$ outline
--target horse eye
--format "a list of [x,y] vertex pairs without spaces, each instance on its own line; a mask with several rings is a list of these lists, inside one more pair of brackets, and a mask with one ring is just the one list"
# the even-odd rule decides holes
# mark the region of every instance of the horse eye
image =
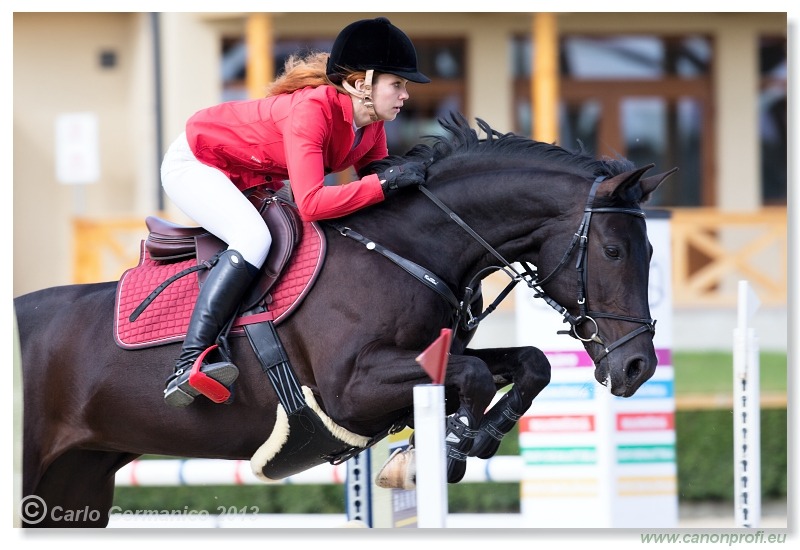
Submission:
[[614,259],[616,259],[620,257],[620,250],[616,247],[610,246],[605,248],[605,253],[607,257]]

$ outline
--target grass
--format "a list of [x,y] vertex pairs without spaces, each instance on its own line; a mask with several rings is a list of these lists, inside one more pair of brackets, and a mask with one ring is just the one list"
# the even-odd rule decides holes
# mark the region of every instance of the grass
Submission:
[[[733,387],[733,358],[731,352],[677,352],[673,351],[672,356],[674,371],[674,386],[676,395],[699,394],[726,394],[731,392]],[[765,352],[761,351],[759,359],[760,365],[760,375],[759,379],[762,393],[787,393],[787,354],[780,352]]]

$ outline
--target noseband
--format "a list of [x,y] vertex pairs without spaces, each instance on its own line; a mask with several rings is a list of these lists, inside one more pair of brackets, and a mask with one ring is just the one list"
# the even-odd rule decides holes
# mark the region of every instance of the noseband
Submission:
[[[564,320],[572,326],[567,331],[558,331],[559,334],[567,334],[584,342],[595,342],[603,346],[603,352],[593,360],[598,363],[612,351],[640,334],[647,332],[654,334],[656,321],[650,318],[640,318],[600,312],[589,311],[586,301],[586,282],[587,274],[585,269],[588,250],[589,231],[592,215],[596,213],[622,213],[645,218],[644,212],[640,209],[616,207],[593,207],[596,191],[605,177],[600,175],[593,183],[588,196],[582,220],[559,264],[546,277],[539,279],[536,267],[526,262],[518,262],[524,267],[525,273],[521,273],[496,250],[470,227],[456,214],[424,186],[418,187],[423,193],[480,244],[503,263],[502,269],[512,280],[493,303],[479,316],[473,317],[469,309],[473,291],[486,269],[478,273],[466,288],[465,297],[462,301],[460,309],[463,314],[464,328],[471,330],[507,296],[510,291],[520,280],[524,280],[529,287],[535,291],[534,297],[542,299],[563,316]],[[541,286],[551,281],[554,277],[566,264],[576,247],[578,247],[576,270],[578,278],[578,290],[577,303],[579,312],[578,316],[574,316],[564,307],[546,293]],[[612,343],[607,345],[599,333],[597,318],[606,318],[637,323],[642,325]],[[578,332],[578,327],[587,323],[593,324],[593,333],[588,337],[583,337]]]

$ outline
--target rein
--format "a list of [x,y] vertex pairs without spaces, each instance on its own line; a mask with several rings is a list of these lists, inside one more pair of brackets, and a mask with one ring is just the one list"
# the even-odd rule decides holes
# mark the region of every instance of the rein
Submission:
[[[598,176],[593,183],[588,196],[582,220],[560,262],[546,277],[539,279],[537,268],[526,262],[518,262],[524,267],[524,274],[519,271],[494,248],[426,187],[419,185],[419,190],[477,242],[502,263],[502,266],[490,266],[476,273],[464,290],[464,298],[458,301],[455,295],[440,278],[428,270],[402,257],[347,227],[334,223],[330,223],[340,234],[364,244],[367,249],[380,253],[436,292],[452,306],[455,318],[454,327],[462,326],[466,330],[472,330],[504,300],[519,281],[523,280],[535,292],[534,297],[542,299],[562,316],[572,327],[557,334],[566,334],[584,342],[593,341],[603,346],[603,352],[594,361],[600,361],[612,351],[640,334],[647,332],[655,333],[656,320],[592,311],[588,310],[586,302],[586,275],[585,266],[588,253],[588,236],[592,215],[596,213],[621,213],[645,218],[645,213],[641,209],[616,207],[592,207],[598,186],[606,177]],[[578,291],[577,302],[579,313],[576,317],[545,292],[542,287],[553,279],[556,274],[566,265],[577,245],[578,249],[576,268],[578,279]],[[472,316],[471,305],[476,297],[475,290],[486,273],[501,270],[510,277],[511,281],[492,303],[479,316]],[[600,336],[597,318],[606,318],[637,323],[642,325],[609,345]],[[593,332],[588,338],[578,335],[578,327],[588,322],[594,325]]]

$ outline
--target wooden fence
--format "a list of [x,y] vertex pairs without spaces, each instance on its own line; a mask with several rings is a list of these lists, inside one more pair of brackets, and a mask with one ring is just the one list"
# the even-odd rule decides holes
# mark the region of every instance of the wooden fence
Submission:
[[748,280],[764,305],[777,306],[787,305],[787,208],[764,208],[755,212],[724,212],[714,209],[696,209],[675,209],[671,218],[673,300],[675,307],[736,307],[738,280]]
[[[752,285],[765,306],[787,306],[787,208],[770,207],[751,212],[725,212],[714,209],[698,208],[672,210],[671,226],[672,244],[672,281],[673,301],[676,308],[736,307],[737,281],[746,278]],[[75,247],[73,275],[76,283],[116,280],[125,270],[137,264],[140,241],[147,236],[143,219],[94,220],[81,218],[73,221]],[[507,279],[502,275],[497,278],[497,285],[505,286]],[[490,288],[486,294],[493,295]]]

